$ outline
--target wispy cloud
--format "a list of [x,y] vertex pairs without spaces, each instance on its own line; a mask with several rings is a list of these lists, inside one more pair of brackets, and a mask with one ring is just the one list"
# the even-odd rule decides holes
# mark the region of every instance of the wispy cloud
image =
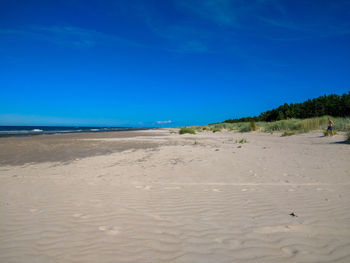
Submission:
[[148,27],[154,35],[166,41],[165,45],[167,50],[182,53],[197,53],[210,52],[210,47],[209,42],[210,36],[210,32],[188,25],[174,25],[163,23],[159,21],[153,21],[152,19],[148,19],[147,22]]
[[234,51],[241,54],[247,48],[243,39],[253,38],[276,42],[281,41],[298,41],[310,38],[340,36],[350,34],[350,23],[346,21],[341,22],[337,19],[337,15],[341,10],[342,6],[334,3],[321,3],[331,8],[325,19],[311,7],[303,12],[310,11],[322,18],[317,21],[313,21],[299,17],[287,7],[285,2],[276,0],[253,0],[249,1],[237,0],[168,0],[174,12],[179,13],[172,18],[161,15],[162,11],[156,3],[150,8],[143,4],[136,10],[129,10],[137,13],[138,18],[142,17],[145,28],[151,36],[160,41],[153,41],[145,42],[144,39],[135,37],[131,39],[114,34],[91,29],[67,25],[63,26],[56,25],[50,26],[32,26],[8,29],[0,29],[0,35],[28,38],[51,43],[55,45],[74,48],[85,49],[103,46],[111,46],[122,45],[131,47],[182,53],[210,53]]
[[[323,3],[319,3],[325,10],[329,10],[329,14],[323,15],[321,11],[306,3],[301,3],[300,7],[295,3],[286,5],[286,2],[275,0],[254,0],[250,1],[236,0],[195,0],[191,1],[183,0],[175,0],[174,4],[177,10],[182,13],[187,20],[178,22],[160,21],[148,23],[155,34],[173,41],[178,41],[180,47],[182,43],[200,43],[201,48],[198,48],[198,51],[207,52],[214,51],[214,47],[222,40],[226,46],[234,46],[236,37],[244,35],[271,41],[296,41],[310,38],[321,37],[319,38],[346,35],[350,34],[350,23],[341,22],[336,18],[342,11],[343,6],[350,6],[345,1],[338,5],[332,2]],[[299,8],[304,8],[301,13],[294,11]],[[316,18],[310,21],[309,16]],[[197,51],[197,47],[192,50]],[[191,33],[191,37],[187,36]]]
[[174,9],[182,19],[169,19],[166,17],[158,16],[156,12],[152,12],[146,9],[144,11],[145,23],[154,35],[166,41],[168,45],[168,50],[184,53],[217,53],[231,51],[236,51],[236,53],[241,53],[242,49],[239,42],[243,31],[245,35],[259,35],[251,24],[251,18],[246,18],[260,12],[268,5],[270,9],[276,10],[275,12],[283,14],[285,9],[277,3],[275,8],[270,6],[272,1],[256,0],[247,2],[240,0],[195,0],[191,1],[183,0],[171,1]]
[[162,50],[170,52],[189,53],[194,53],[208,52],[208,47],[203,39],[205,32],[199,32],[193,28],[180,26],[169,27],[165,27],[161,25],[149,25],[149,29],[157,36],[168,40],[171,43],[156,44],[158,45],[142,43],[142,39],[138,41],[120,37],[116,35],[104,33],[94,30],[71,26],[33,26],[17,29],[0,29],[0,35],[11,37],[30,39],[47,42],[59,46],[83,49],[87,49],[96,47],[120,45],[131,47],[156,50]]
[[173,122],[171,120],[167,120],[165,121],[156,121],[157,124],[169,124]]
[[221,0],[196,0],[194,1],[178,1],[178,4],[193,14],[199,16],[203,18],[211,21],[219,25],[227,25],[231,26],[237,23],[236,19],[235,10],[231,7],[239,1]]
[[318,37],[322,38],[325,37],[329,37],[346,35],[350,34],[350,23],[337,24],[325,23],[315,25],[313,24],[302,23],[298,23],[291,21],[280,19],[276,19],[258,16],[257,17],[258,19],[267,25],[270,26],[290,31],[294,31],[296,33],[301,33],[304,35],[299,35],[299,37],[269,37],[270,39],[277,40],[292,40],[290,41],[310,38]]
[[97,46],[110,46],[116,44],[137,47],[146,48],[150,48],[150,47],[141,43],[124,38],[114,35],[110,34],[106,34],[98,31],[78,27],[68,26],[51,26],[47,27],[41,26],[32,26],[18,29],[0,29],[0,34],[10,36],[29,38],[41,41],[45,41],[59,46],[63,46],[77,48],[91,48]]

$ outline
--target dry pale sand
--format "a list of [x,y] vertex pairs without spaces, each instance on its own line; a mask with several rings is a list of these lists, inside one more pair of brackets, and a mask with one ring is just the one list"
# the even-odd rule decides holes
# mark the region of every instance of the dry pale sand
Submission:
[[[350,262],[350,144],[340,143],[345,139],[340,135],[322,138],[321,133],[312,133],[282,138],[279,134],[250,133],[244,134],[230,132],[184,135],[170,134],[168,130],[130,133],[130,136],[89,136],[83,135],[76,137],[40,136],[17,140],[21,146],[17,145],[15,139],[0,139],[0,153],[2,157],[0,169],[0,262],[190,262],[345,262]],[[242,138],[246,138],[249,143],[235,143]],[[36,150],[25,148],[29,147],[40,145]]]

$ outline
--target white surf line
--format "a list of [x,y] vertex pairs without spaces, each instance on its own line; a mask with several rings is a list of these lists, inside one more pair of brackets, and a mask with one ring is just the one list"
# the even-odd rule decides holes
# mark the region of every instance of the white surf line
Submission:
[[344,183],[333,184],[329,183],[279,183],[281,184],[275,183],[219,183],[171,183],[153,182],[150,184],[159,185],[168,185],[183,186],[202,185],[207,186],[205,185],[212,186],[323,186],[321,185],[328,186],[337,186],[350,185],[350,182]]

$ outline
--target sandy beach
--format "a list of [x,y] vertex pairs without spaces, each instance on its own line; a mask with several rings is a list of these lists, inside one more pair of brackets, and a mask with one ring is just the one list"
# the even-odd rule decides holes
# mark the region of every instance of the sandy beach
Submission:
[[49,135],[15,138],[0,138],[0,262],[12,263],[45,262],[184,262],[189,263],[218,262],[345,262],[350,262],[350,145],[345,143],[343,134],[325,138],[320,131],[282,138],[280,133],[203,132],[195,135],[181,135],[170,133],[170,129],[144,131],[80,134]]

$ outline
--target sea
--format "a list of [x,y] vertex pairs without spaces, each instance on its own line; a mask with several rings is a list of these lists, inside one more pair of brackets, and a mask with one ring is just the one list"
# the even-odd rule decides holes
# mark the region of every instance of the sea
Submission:
[[145,130],[151,128],[146,128],[124,127],[80,127],[74,126],[76,127],[62,126],[0,126],[0,137],[15,136],[25,136],[45,134],[57,134],[70,133],[103,132],[122,131]]

